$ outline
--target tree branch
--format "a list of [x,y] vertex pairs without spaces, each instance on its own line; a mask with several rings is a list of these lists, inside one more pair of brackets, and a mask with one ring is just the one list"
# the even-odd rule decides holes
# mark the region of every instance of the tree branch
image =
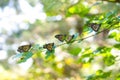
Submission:
[[[87,37],[75,40],[74,39],[74,43],[76,41],[80,41],[81,40],[82,41],[86,39],[94,36],[99,34],[100,33],[101,33],[108,30],[114,25],[118,23],[119,22],[115,23],[114,24],[109,26],[107,29],[100,31],[95,34],[88,36]],[[57,45],[55,46],[57,47],[67,44],[66,41],[65,43]],[[116,26],[118,27],[112,28],[115,29],[120,27],[120,26]]]

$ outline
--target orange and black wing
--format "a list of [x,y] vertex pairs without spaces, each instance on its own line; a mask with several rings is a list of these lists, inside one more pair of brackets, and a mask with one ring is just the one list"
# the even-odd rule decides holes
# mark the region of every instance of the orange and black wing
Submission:
[[24,46],[19,46],[17,50],[18,52],[22,53],[23,52],[27,52],[31,47],[31,45],[22,45]]
[[59,41],[63,42],[65,40],[66,36],[67,35],[61,34],[57,34],[59,35],[55,35],[55,39],[56,37]]
[[43,45],[43,48],[47,49],[48,51],[52,51],[53,49],[54,43],[50,43]]

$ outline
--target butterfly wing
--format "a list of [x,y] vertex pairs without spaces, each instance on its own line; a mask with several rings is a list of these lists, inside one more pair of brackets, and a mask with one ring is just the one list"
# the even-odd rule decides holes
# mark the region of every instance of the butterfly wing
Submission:
[[31,46],[29,45],[25,45],[27,46],[23,46],[23,51],[26,52],[30,49]]
[[56,37],[59,41],[63,42],[65,39],[66,35],[60,34],[56,35],[55,34],[55,39]]
[[18,52],[22,53],[23,52],[22,47],[23,46],[19,46],[17,50]]
[[47,49],[48,51],[52,51],[53,49],[54,43],[51,43],[43,45],[43,48]]
[[52,51],[53,47],[53,44],[48,44],[47,47],[48,50],[51,51]]
[[74,37],[74,35],[70,35],[66,37],[66,42],[68,43],[72,41]]
[[30,45],[26,45],[20,46],[18,47],[17,51],[21,53],[23,52],[27,52],[31,47],[31,43]]
[[102,24],[92,23],[91,22],[90,26],[96,33],[99,29],[101,25]]

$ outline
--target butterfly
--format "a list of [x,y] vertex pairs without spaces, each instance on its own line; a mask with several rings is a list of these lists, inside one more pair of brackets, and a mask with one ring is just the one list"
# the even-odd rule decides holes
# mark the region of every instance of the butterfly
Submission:
[[68,35],[65,40],[68,44],[69,43],[73,40],[74,36],[75,35]]
[[101,24],[94,23],[90,23],[89,25],[96,33],[98,31],[101,25]]
[[23,45],[18,47],[17,51],[21,53],[24,52],[28,52],[32,45],[30,44],[28,45]]
[[55,35],[55,39],[56,37],[59,41],[63,42],[65,40],[66,36],[65,34],[57,34],[59,35]]
[[47,49],[48,51],[52,51],[54,46],[54,43],[50,43],[43,45],[43,48]]

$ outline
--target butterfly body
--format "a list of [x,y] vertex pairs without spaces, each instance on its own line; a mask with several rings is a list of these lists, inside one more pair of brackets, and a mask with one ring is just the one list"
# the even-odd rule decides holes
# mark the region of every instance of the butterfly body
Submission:
[[47,49],[48,51],[52,51],[54,46],[54,43],[50,43],[43,45],[43,48]]
[[17,51],[21,53],[24,52],[28,52],[32,45],[30,44],[28,45],[23,45],[18,47]]

